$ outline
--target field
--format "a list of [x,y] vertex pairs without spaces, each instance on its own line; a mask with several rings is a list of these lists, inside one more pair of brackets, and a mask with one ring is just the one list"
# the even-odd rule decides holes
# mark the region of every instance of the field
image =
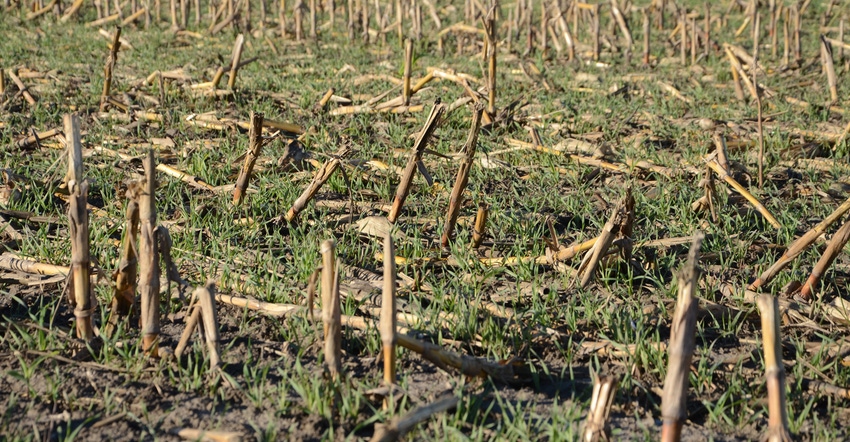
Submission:
[[849,258],[842,252],[850,234],[848,136],[850,46],[843,40],[850,5],[846,1],[794,3],[619,1],[589,4],[566,1],[502,3],[438,0],[320,2],[123,2],[23,2],[6,0],[0,18],[0,439],[9,440],[597,440],[789,440],[845,440],[850,438]]

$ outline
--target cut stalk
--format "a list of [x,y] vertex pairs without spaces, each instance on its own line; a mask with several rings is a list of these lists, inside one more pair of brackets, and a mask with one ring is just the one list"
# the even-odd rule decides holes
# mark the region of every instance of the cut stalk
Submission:
[[219,346],[219,327],[215,302],[215,284],[209,281],[205,287],[200,287],[194,291],[194,295],[198,300],[203,324],[204,336],[209,354],[210,360],[210,367],[213,368],[220,366],[221,360]]
[[322,165],[316,172],[312,181],[305,189],[303,193],[299,196],[285,215],[284,218],[288,223],[294,221],[301,212],[324,184],[329,180],[332,175],[341,165],[341,159],[347,155],[349,151],[347,148],[344,148]]
[[[388,232],[384,241],[384,266],[382,300],[381,306],[380,329],[384,362],[384,381],[387,386],[392,386],[396,381],[396,350],[395,352],[397,330],[396,303],[396,270],[394,246],[391,234]],[[384,408],[390,408],[390,404],[385,401]]]
[[645,9],[642,12],[643,23],[642,21],[643,29],[643,64],[647,67],[650,63],[650,20],[649,15]]
[[826,218],[813,228],[792,243],[781,257],[770,267],[761,274],[758,279],[749,286],[747,290],[755,290],[767,284],[784,268],[811,245],[819,237],[823,234],[825,230],[842,216],[850,210],[850,199],[848,199]]
[[325,334],[324,356],[330,375],[334,380],[338,380],[342,371],[341,356],[341,317],[338,274],[337,270],[335,252],[335,240],[325,240],[321,246],[323,264],[322,269],[322,315]]
[[159,296],[160,286],[160,276],[158,243],[156,239],[156,210],[155,203],[156,187],[155,172],[156,168],[153,150],[149,150],[147,156],[143,162],[145,173],[145,181],[143,190],[140,195],[140,233],[139,256],[139,289],[141,300],[141,326],[143,351],[154,357],[158,356],[158,340],[160,329],[160,300]]
[[478,205],[478,210],[476,215],[472,234],[472,248],[477,249],[481,244],[483,240],[485,232],[488,213],[488,206],[482,203]]
[[403,86],[403,105],[407,107],[410,103],[411,93],[411,69],[413,54],[413,47],[411,39],[406,39],[404,43],[405,56],[404,61]]
[[491,119],[495,118],[496,106],[496,79],[497,57],[497,48],[496,7],[492,6],[484,21],[485,32],[487,43],[488,75],[488,99],[487,112]]
[[73,292],[73,304],[76,321],[76,336],[87,342],[94,338],[94,332],[92,317],[95,307],[94,300],[90,285],[90,251],[89,222],[87,208],[87,195],[88,185],[83,176],[83,165],[79,118],[75,115],[65,115],[64,119],[66,142],[68,146],[69,157],[68,170],[68,189],[70,193],[69,223],[71,242],[71,281]]
[[578,273],[581,277],[580,282],[580,287],[585,288],[589,285],[593,278],[601,258],[605,254],[619,232],[620,228],[627,216],[626,211],[627,202],[631,197],[631,188],[627,188],[627,193],[623,200],[616,206],[609,219],[603,227],[599,237],[587,254],[579,269]]
[[764,440],[771,442],[791,442],[791,434],[788,428],[788,420],[786,408],[785,378],[784,365],[782,361],[782,353],[780,329],[780,322],[781,318],[777,298],[767,294],[758,295],[756,302],[761,313],[765,366],[765,372],[768,396],[769,425]]
[[461,162],[452,191],[447,212],[445,225],[441,240],[442,247],[447,248],[449,245],[463,201],[463,193],[467,185],[477,146],[477,140],[481,125],[483,110],[483,106],[475,105],[473,112],[473,117],[469,134],[463,149],[464,156]]
[[753,57],[753,61],[751,65],[752,77],[752,81],[755,91],[755,101],[757,109],[757,127],[759,147],[758,160],[758,175],[759,189],[763,189],[764,179],[764,146],[763,123],[762,104],[760,95],[758,92],[758,86],[757,75],[759,68],[758,58],[759,52],[760,15],[757,11],[755,13],[753,37],[754,42]]
[[781,229],[781,224],[776,219],[759,200],[748,191],[738,182],[714,160],[711,160],[706,163],[717,175],[733,188],[753,205],[771,225],[777,229]]
[[139,195],[142,183],[138,181],[133,181],[128,185],[127,194],[127,205],[125,219],[125,229],[123,233],[121,249],[121,257],[116,272],[115,287],[107,330],[107,335],[110,336],[115,332],[120,321],[131,314],[135,304],[136,296],[138,269],[138,258],[137,254],[138,232],[140,220],[139,209]]
[[834,67],[833,52],[832,47],[826,39],[824,35],[820,35],[820,51],[823,68],[827,76],[828,85],[830,93],[830,105],[838,102],[837,81],[836,75]]
[[241,204],[248,187],[250,177],[256,161],[261,154],[262,146],[262,130],[264,115],[260,113],[251,112],[251,125],[249,131],[249,148],[245,157],[245,161],[238,177],[236,183],[233,193],[233,204],[237,205]]
[[233,90],[235,86],[236,76],[238,71],[244,44],[244,34],[239,34],[236,39],[234,45],[232,56],[231,64],[231,68],[229,73],[228,84],[228,89]]
[[421,159],[426,146],[436,128],[439,124],[445,111],[445,106],[438,101],[433,107],[429,116],[423,128],[419,133],[413,147],[413,150],[402,175],[397,190],[394,202],[388,217],[388,219],[392,224],[397,220],[404,202],[408,196],[417,164]]
[[848,221],[838,230],[830,241],[826,249],[814,268],[811,274],[802,288],[800,295],[803,299],[811,300],[816,287],[823,275],[838,255],[839,255],[850,238],[850,221]]
[[117,56],[121,44],[120,40],[121,28],[119,25],[113,37],[109,55],[104,68],[104,83],[102,93],[100,100],[100,110],[104,111],[107,105],[111,87],[114,67],[117,62]]
[[587,417],[583,425],[581,440],[585,442],[596,442],[609,440],[608,429],[608,420],[617,388],[618,380],[615,376],[600,376],[594,379],[594,384],[591,402]]
[[411,430],[417,424],[423,422],[435,414],[447,411],[456,406],[459,402],[458,396],[449,396],[426,405],[417,407],[401,417],[395,418],[385,425],[376,424],[375,432],[370,442],[391,442],[399,440],[402,436]]
[[687,417],[687,395],[691,362],[695,347],[695,329],[699,302],[696,296],[699,280],[698,262],[701,243],[704,237],[701,232],[697,232],[694,237],[686,266],[678,273],[678,298],[671,329],[670,345],[668,347],[669,360],[667,373],[664,384],[661,409],[663,421],[661,442],[676,442],[680,440],[682,427]]

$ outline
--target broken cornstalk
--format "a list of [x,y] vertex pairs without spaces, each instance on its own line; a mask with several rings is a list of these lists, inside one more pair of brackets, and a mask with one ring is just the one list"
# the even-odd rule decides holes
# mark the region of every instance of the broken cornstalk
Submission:
[[262,130],[264,115],[260,113],[251,112],[251,125],[249,131],[249,148],[246,154],[245,161],[238,177],[236,183],[233,193],[233,204],[238,206],[242,202],[247,191],[249,180],[255,164],[261,153],[262,147]]
[[763,337],[765,372],[768,395],[769,427],[764,440],[770,442],[791,442],[791,436],[788,426],[788,420],[786,408],[785,378],[784,365],[782,361],[782,351],[780,329],[780,322],[781,318],[777,300],[773,295],[763,294],[758,296],[756,302],[761,313],[761,320]]
[[116,27],[116,31],[113,37],[109,55],[104,68],[104,81],[102,93],[100,100],[100,110],[104,111],[108,103],[108,100],[112,83],[113,73],[114,67],[117,62],[117,58],[121,43],[120,41],[121,31],[121,26]]
[[676,442],[680,440],[682,427],[687,417],[687,395],[691,362],[695,347],[695,337],[694,333],[697,319],[696,315],[699,303],[695,295],[698,288],[699,278],[699,271],[697,266],[699,259],[699,253],[703,235],[698,232],[694,237],[685,267],[678,274],[678,298],[671,329],[670,343],[668,350],[669,357],[667,374],[665,378],[661,409],[663,421],[661,442]]
[[158,242],[156,236],[156,228],[157,216],[155,204],[156,187],[155,172],[155,159],[153,150],[149,150],[147,155],[143,162],[145,174],[144,186],[139,198],[140,230],[139,257],[139,291],[141,299],[141,322],[142,344],[143,351],[154,357],[158,356],[158,340],[160,329],[160,299],[159,295],[160,287],[160,276]]
[[463,200],[463,193],[468,183],[470,171],[473,163],[477,145],[477,140],[481,125],[483,110],[482,105],[475,105],[473,112],[473,117],[469,134],[463,149],[463,156],[452,191],[447,212],[445,225],[441,240],[441,245],[445,248],[449,246],[451,238]]

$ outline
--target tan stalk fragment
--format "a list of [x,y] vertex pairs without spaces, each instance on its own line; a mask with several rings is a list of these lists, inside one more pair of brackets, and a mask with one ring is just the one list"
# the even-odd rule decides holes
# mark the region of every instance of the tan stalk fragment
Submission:
[[104,111],[107,105],[112,83],[114,66],[117,62],[118,51],[119,51],[121,44],[120,40],[121,32],[121,27],[118,26],[113,37],[109,55],[104,68],[104,81],[102,93],[100,100],[100,111]]
[[141,320],[142,348],[144,352],[154,357],[158,357],[158,343],[160,328],[160,275],[158,243],[156,237],[156,230],[157,216],[155,204],[156,198],[155,159],[153,150],[149,150],[147,155],[143,162],[145,173],[144,187],[140,195],[139,203],[140,211],[139,275],[139,290],[141,301]]
[[342,336],[341,331],[341,313],[338,275],[335,252],[335,240],[326,240],[321,244],[322,264],[322,316],[325,334],[324,356],[330,375],[335,380],[339,379],[342,370],[341,351]]
[[260,113],[251,112],[251,125],[249,131],[249,148],[246,154],[244,163],[236,182],[233,192],[233,204],[237,205],[241,204],[247,191],[249,182],[256,160],[260,157],[263,143],[262,134],[262,130],[264,115]]
[[784,365],[782,361],[782,350],[780,328],[781,316],[777,300],[773,295],[761,294],[756,301],[761,315],[762,335],[764,350],[765,373],[768,396],[768,402],[769,420],[767,433],[764,440],[768,442],[788,442],[792,440],[788,425],[786,402]]
[[393,205],[387,219],[393,224],[398,218],[402,207],[409,193],[418,162],[420,162],[426,146],[436,128],[440,123],[446,107],[438,101],[433,107],[429,116],[423,128],[419,133],[414,144],[412,151],[399,183]]
[[594,381],[593,392],[588,414],[582,428],[581,437],[581,442],[596,442],[609,440],[608,429],[608,420],[615,395],[617,390],[618,380],[615,376],[598,376]]
[[680,440],[682,428],[687,416],[687,396],[691,363],[695,348],[695,329],[699,302],[696,295],[699,283],[699,271],[698,267],[700,247],[704,237],[701,232],[697,232],[693,240],[687,262],[678,275],[678,299],[672,323],[670,341],[668,348],[668,368],[664,383],[661,411],[663,421],[661,442],[676,442]]
[[441,240],[442,247],[448,248],[457,220],[463,200],[463,193],[468,183],[469,177],[474,160],[477,146],[478,136],[481,127],[482,115],[484,110],[481,105],[475,105],[473,111],[473,117],[468,136],[463,148],[463,156],[451,194],[444,228]]

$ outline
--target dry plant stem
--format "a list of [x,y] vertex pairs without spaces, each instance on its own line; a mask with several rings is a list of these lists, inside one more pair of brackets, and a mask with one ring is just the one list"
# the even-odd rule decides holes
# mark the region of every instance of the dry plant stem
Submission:
[[21,94],[29,104],[29,105],[33,106],[36,104],[36,100],[29,92],[27,88],[20,78],[17,76],[17,72],[13,69],[8,72],[11,79],[17,86]]
[[174,352],[175,358],[179,360],[182,356],[186,349],[193,333],[201,319],[201,306],[196,302],[189,306],[190,314],[186,318],[186,324]]
[[396,271],[394,247],[392,237],[389,232],[384,239],[384,263],[383,286],[380,319],[380,329],[384,362],[384,381],[388,386],[396,383],[396,354],[395,350],[397,329],[396,306]]
[[616,21],[621,33],[626,37],[628,50],[631,51],[634,42],[630,31],[628,25],[622,12],[618,4],[617,0],[611,0],[611,7],[612,13]]
[[488,98],[487,113],[491,118],[495,118],[496,105],[496,79],[497,57],[497,46],[498,42],[496,32],[496,8],[494,4],[484,21],[487,44],[488,72]]
[[771,295],[763,294],[757,297],[757,304],[761,314],[761,323],[762,327],[767,390],[768,396],[769,425],[765,440],[769,442],[783,442],[791,440],[791,435],[788,429],[788,419],[786,410],[785,385],[785,375],[782,354],[780,327],[781,318],[777,299]]
[[643,64],[648,66],[650,63],[650,20],[649,15],[645,9],[642,12],[643,23],[642,21],[643,29]]
[[218,367],[221,362],[219,346],[219,327],[215,302],[215,284],[209,281],[206,286],[196,289],[193,296],[197,297],[203,323],[204,335],[210,359],[210,367]]
[[678,275],[678,298],[672,324],[670,342],[668,349],[669,358],[667,374],[665,378],[661,409],[663,421],[661,442],[676,442],[680,440],[682,427],[687,417],[687,396],[690,367],[695,348],[695,329],[699,304],[696,294],[699,282],[698,260],[701,243],[704,237],[701,232],[697,232],[692,243],[687,263]]
[[608,431],[608,420],[618,384],[618,379],[613,376],[600,376],[594,380],[592,397],[587,417],[582,428],[581,439],[582,442],[592,442],[605,441],[609,440]]
[[[757,127],[759,147],[758,160],[758,175],[759,189],[763,189],[764,179],[764,148],[763,121],[762,106],[761,97],[756,87],[755,92],[755,102],[757,110]],[[751,65],[752,77],[753,86],[758,86],[757,75],[759,68],[758,60],[759,48],[760,15],[756,11],[754,23],[754,38],[753,61]]]
[[848,221],[838,230],[830,241],[826,249],[814,268],[811,274],[802,288],[800,295],[804,300],[811,300],[816,287],[823,275],[831,265],[835,258],[839,255],[850,238],[850,221]]
[[319,102],[318,104],[318,108],[321,109],[325,109],[328,104],[332,98],[335,92],[335,88],[329,88],[328,90]]
[[121,257],[115,275],[115,288],[112,303],[107,334],[111,335],[116,329],[119,322],[130,314],[134,306],[137,286],[138,266],[137,248],[139,223],[139,199],[140,182],[134,181],[128,186],[127,195],[128,199],[125,218],[125,228],[122,239],[121,250]]
[[244,41],[244,34],[239,34],[236,39],[234,43],[233,54],[232,52],[231,68],[229,73],[228,84],[228,89],[233,90],[235,86],[236,78],[240,62],[243,49]]
[[264,114],[252,112],[251,117],[251,126],[249,130],[249,149],[246,154],[245,161],[238,177],[233,193],[233,204],[237,205],[241,204],[248,187],[250,177],[256,161],[261,154],[262,146],[262,130]]
[[706,163],[717,175],[736,190],[740,194],[746,198],[765,218],[771,225],[777,229],[781,229],[781,225],[762,203],[756,198],[739,183],[725,170],[715,160],[711,160]]
[[404,61],[403,86],[403,105],[407,107],[410,103],[411,93],[411,77],[410,79],[413,53],[413,45],[411,39],[406,39],[404,45],[405,56]]
[[463,193],[467,185],[477,146],[477,140],[481,125],[483,110],[482,105],[475,105],[473,112],[473,118],[468,137],[463,148],[464,156],[461,162],[452,191],[449,203],[444,229],[441,240],[442,247],[448,248],[457,220],[463,200]]
[[748,288],[750,290],[756,290],[767,284],[784,268],[805,250],[833,224],[842,216],[850,210],[850,199],[848,199],[827,217],[814,227],[792,243],[778,260],[770,267],[763,272]]
[[222,442],[240,442],[244,439],[242,433],[238,432],[214,431],[186,428],[184,428],[177,431],[176,434],[185,440],[197,441]]
[[472,235],[472,248],[477,249],[483,241],[488,213],[488,206],[485,204],[479,204],[477,213],[475,219]]
[[139,199],[140,215],[139,272],[139,290],[141,301],[141,322],[142,344],[143,351],[154,357],[158,355],[157,343],[160,329],[160,300],[159,296],[160,286],[160,276],[158,243],[156,239],[156,213],[155,202],[156,188],[154,151],[149,149],[147,156],[143,162],[145,173],[145,183]]
[[832,47],[826,39],[824,35],[820,35],[820,51],[822,64],[825,72],[826,72],[830,95],[831,100],[830,104],[838,102],[837,81],[834,66]]
[[0,268],[7,270],[16,271],[41,275],[62,275],[66,276],[70,274],[70,270],[68,267],[42,263],[26,259],[21,259],[7,252],[0,255]]
[[437,102],[432,109],[430,114],[423,128],[419,133],[413,147],[411,154],[400,180],[393,205],[387,219],[392,223],[397,220],[405,200],[409,193],[415,171],[417,167],[417,163],[421,161],[422,155],[428,142],[439,124],[445,111],[445,106]]
[[95,308],[90,283],[90,252],[89,223],[87,208],[87,197],[88,183],[83,179],[82,148],[80,136],[79,118],[75,115],[65,115],[64,119],[66,139],[69,153],[68,174],[69,178],[68,187],[70,193],[69,224],[71,243],[71,279],[73,294],[73,302],[77,336],[87,342],[92,340],[94,336],[92,317]]
[[[316,172],[313,179],[301,195],[295,201],[284,217],[287,222],[291,222],[295,220],[300,212],[305,208],[307,204],[340,166],[341,162],[340,158],[334,157],[323,164]],[[342,150],[338,156],[342,156],[346,154],[347,150]]]
[[321,246],[322,259],[323,263],[322,270],[322,315],[324,326],[325,338],[324,352],[325,360],[331,376],[335,380],[339,379],[342,370],[341,351],[341,313],[338,274],[336,263],[334,240],[325,240]]
[[631,196],[631,188],[627,188],[627,195],[615,208],[595,243],[589,251],[587,256],[579,269],[579,274],[581,275],[580,284],[580,288],[586,288],[592,280],[601,258],[607,251],[610,246],[613,242],[625,218],[626,202]]
[[397,441],[417,424],[423,422],[435,414],[447,411],[456,406],[459,402],[459,397],[455,396],[449,396],[426,405],[417,407],[401,417],[395,418],[385,425],[376,424],[376,428],[373,436],[370,442],[390,442]]
[[107,105],[107,101],[109,96],[111,87],[114,67],[117,61],[117,57],[120,46],[121,27],[119,26],[114,34],[109,55],[104,68],[104,83],[102,93],[100,100],[100,110],[104,111]]

